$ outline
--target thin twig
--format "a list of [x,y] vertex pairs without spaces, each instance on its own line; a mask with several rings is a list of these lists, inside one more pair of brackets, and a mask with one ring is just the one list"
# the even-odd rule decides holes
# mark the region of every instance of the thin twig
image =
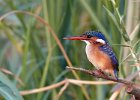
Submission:
[[110,100],[116,100],[117,97],[120,92],[120,90],[118,90],[114,92],[109,99]]
[[[116,82],[106,81],[97,81],[99,82],[95,81],[91,81],[81,80],[70,79],[66,79],[58,83],[48,86],[40,88],[29,90],[25,90],[20,92],[21,95],[26,95],[38,93],[46,91],[51,90],[53,89],[61,86],[67,84],[67,85],[72,84],[80,86],[83,84],[90,85],[104,85],[109,84],[113,84]],[[62,91],[61,89],[60,91]]]
[[113,44],[111,45],[118,46],[128,47],[132,47],[130,45],[120,44]]
[[38,93],[49,90],[59,87],[66,83],[66,80],[64,80],[60,82],[46,87],[44,87],[37,89],[30,90],[22,91],[19,93],[22,95],[26,95]]
[[68,79],[69,82],[76,85],[82,85],[80,84],[89,85],[102,85],[111,84],[115,84],[117,82],[109,81],[92,81],[78,80],[72,79]]
[[69,84],[69,82],[68,82],[61,88],[60,92],[59,92],[57,97],[59,97],[57,99],[59,100],[61,96],[68,86]]
[[0,68],[0,72],[1,71],[6,74],[9,75],[13,76],[19,83],[20,85],[25,86],[25,85],[21,79],[16,75],[10,71],[4,68]]

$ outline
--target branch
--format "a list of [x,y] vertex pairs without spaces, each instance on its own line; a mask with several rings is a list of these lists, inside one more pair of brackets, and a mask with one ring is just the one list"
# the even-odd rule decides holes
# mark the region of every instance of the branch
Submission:
[[13,73],[10,71],[4,68],[0,68],[0,71],[8,75],[10,75],[16,79],[19,83],[20,85],[25,86],[25,85],[21,79]]
[[[87,85],[85,84],[92,85],[104,85],[109,84],[113,84],[116,82],[108,81],[93,81],[79,80],[70,79],[66,79],[62,81],[51,85],[39,88],[28,90],[26,90],[20,91],[21,96],[22,95],[28,95],[38,93],[43,92],[57,88],[63,85],[64,85],[65,88],[66,83],[68,86],[69,84],[73,84],[79,86],[81,86],[83,84]],[[60,97],[62,93],[60,92],[62,92],[66,89],[64,88],[61,89],[63,90],[60,90],[59,95],[60,93]]]
[[128,86],[126,87],[126,91],[129,95],[130,94],[134,95],[136,100],[140,100],[140,88],[138,87],[133,87],[135,86],[131,87],[133,86]]
[[26,95],[38,93],[50,90],[61,86],[65,84],[66,82],[66,80],[64,80],[60,82],[49,86],[36,89],[29,90],[25,90],[20,92],[21,95]]
[[104,79],[116,82],[121,83],[125,85],[126,85],[126,91],[129,95],[130,94],[134,95],[136,100],[140,100],[140,87],[134,83],[133,82],[122,79],[117,79],[110,76],[109,76],[99,73],[99,70],[89,70],[81,68],[69,67],[67,66],[66,68],[70,70],[80,71],[90,75],[92,76],[96,76],[95,77]]

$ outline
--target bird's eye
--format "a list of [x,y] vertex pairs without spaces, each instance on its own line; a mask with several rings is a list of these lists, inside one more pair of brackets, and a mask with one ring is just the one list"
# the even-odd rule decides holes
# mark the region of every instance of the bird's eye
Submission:
[[91,35],[87,35],[87,38],[91,38],[92,36]]

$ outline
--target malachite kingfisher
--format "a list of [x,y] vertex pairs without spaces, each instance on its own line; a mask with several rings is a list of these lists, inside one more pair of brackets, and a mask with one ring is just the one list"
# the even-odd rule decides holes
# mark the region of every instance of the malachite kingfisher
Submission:
[[79,36],[66,37],[63,39],[70,40],[80,40],[85,42],[86,44],[86,45],[85,49],[88,60],[93,64],[96,68],[97,69],[103,72],[105,72],[113,76],[117,79],[118,79],[118,74],[117,74],[119,70],[118,65],[119,67],[118,61],[113,50],[109,44],[109,43],[105,37],[101,32],[97,31],[88,31],[83,34]]

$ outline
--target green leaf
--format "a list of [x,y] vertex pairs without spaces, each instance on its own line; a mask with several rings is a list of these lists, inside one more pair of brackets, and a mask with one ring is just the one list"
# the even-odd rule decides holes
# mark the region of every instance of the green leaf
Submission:
[[109,10],[104,6],[102,6],[106,9],[105,10],[114,23],[117,27],[120,32],[120,28],[118,23],[115,17],[110,10]]
[[[113,13],[109,10],[104,6],[103,6],[105,9],[110,18],[112,19],[114,23],[117,27],[118,31],[119,30],[123,37],[126,42],[131,40],[129,38],[129,37],[126,31],[122,20],[120,23],[119,20],[122,18],[120,17],[119,17],[115,18],[117,17],[113,15],[115,14],[111,14]],[[117,13],[119,13],[118,11]],[[118,20],[116,19],[118,18]]]
[[140,29],[140,24],[136,25],[134,29],[130,35],[131,40],[137,39],[136,38],[137,36],[139,32],[138,32]]
[[7,100],[23,100],[22,96],[19,94],[19,92],[12,82],[2,73],[0,71],[0,94]]

